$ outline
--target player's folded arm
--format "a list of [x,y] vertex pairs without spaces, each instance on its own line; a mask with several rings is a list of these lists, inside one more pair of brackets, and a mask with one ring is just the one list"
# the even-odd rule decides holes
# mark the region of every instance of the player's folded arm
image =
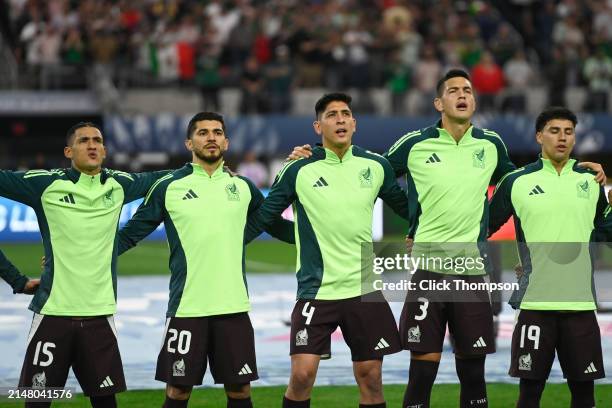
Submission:
[[6,258],[4,254],[0,250],[0,277],[10,285],[13,289],[13,293],[23,293],[26,284],[29,280],[28,277],[20,273],[18,269]]

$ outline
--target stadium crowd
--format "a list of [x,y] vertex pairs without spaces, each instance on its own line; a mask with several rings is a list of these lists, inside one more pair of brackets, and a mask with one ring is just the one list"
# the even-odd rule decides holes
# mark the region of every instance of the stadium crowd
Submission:
[[[563,105],[564,90],[570,86],[583,86],[590,89],[585,111],[608,111],[607,95],[612,79],[612,2],[606,0],[484,1],[329,0],[313,1],[279,0],[262,1],[236,0],[189,1],[185,0],[83,0],[0,0],[0,18],[4,49],[9,49],[19,73],[19,88],[84,88],[92,76],[102,83],[105,77],[121,88],[175,85],[198,87],[201,91],[205,110],[219,110],[219,90],[225,87],[240,87],[242,91],[241,112],[246,113],[287,112],[291,109],[291,93],[297,87],[324,87],[330,89],[387,87],[392,96],[394,112],[401,113],[404,96],[410,89],[418,90],[427,101],[433,96],[436,80],[450,67],[464,67],[470,70],[483,110],[497,108],[521,112],[525,105],[524,91],[535,84],[549,88],[549,103]],[[422,113],[432,113],[431,103],[423,104]]]

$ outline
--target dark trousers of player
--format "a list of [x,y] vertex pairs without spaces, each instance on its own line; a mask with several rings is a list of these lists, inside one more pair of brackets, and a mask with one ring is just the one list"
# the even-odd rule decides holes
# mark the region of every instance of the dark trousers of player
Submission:
[[[159,353],[155,378],[181,390],[191,390],[192,386],[201,384],[209,362],[212,375],[216,384],[225,384],[226,391],[246,385],[258,378],[255,353],[254,331],[247,312],[203,317],[173,317],[168,319],[161,349]],[[228,408],[251,408],[251,398],[231,398],[228,393]],[[163,408],[182,408],[187,406],[187,399],[179,400],[167,396]],[[184,391],[188,399],[190,391]]]
[[523,408],[539,407],[539,402],[552,366],[556,353],[572,395],[572,408],[594,407],[595,403],[594,398],[594,380],[605,377],[601,344],[600,331],[594,311],[561,312],[556,311],[520,310],[513,334],[511,363],[509,375],[521,378],[519,400],[516,407]]
[[403,408],[428,408],[432,386],[437,375],[439,364],[432,356],[431,361],[419,358],[424,354],[442,353],[447,324],[452,340],[452,344],[456,357],[456,371],[461,384],[461,407],[488,407],[484,374],[485,358],[486,354],[495,352],[493,317],[488,291],[484,290],[456,291],[455,281],[461,281],[469,284],[485,282],[483,276],[444,275],[418,269],[412,279],[416,288],[427,287],[433,287],[447,283],[450,290],[426,290],[418,289],[408,293],[400,319],[400,335],[403,348],[412,352],[408,383],[404,399]]
[[[32,323],[28,339],[28,343],[19,383],[20,387],[42,388],[49,387],[64,387],[70,366],[71,367],[85,395],[89,396],[94,407],[104,408],[115,406],[114,394],[125,391],[126,387],[113,319],[109,316],[85,318],[46,316],[35,314]],[[49,406],[37,403],[31,407]]]

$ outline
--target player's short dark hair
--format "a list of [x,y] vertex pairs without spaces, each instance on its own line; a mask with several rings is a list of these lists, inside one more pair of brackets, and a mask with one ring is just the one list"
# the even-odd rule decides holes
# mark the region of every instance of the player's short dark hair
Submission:
[[556,106],[545,108],[536,119],[535,128],[536,132],[541,132],[549,121],[556,119],[562,119],[572,121],[574,128],[578,122],[577,117],[572,111],[564,107]]
[[439,80],[436,86],[437,96],[440,97],[442,96],[444,90],[444,86],[445,82],[453,78],[458,77],[462,77],[470,81],[471,81],[469,74],[465,71],[461,69],[451,69],[441,78]]
[[351,96],[347,94],[336,92],[338,93],[331,93],[323,95],[315,104],[315,114],[317,119],[319,119],[321,113],[323,113],[327,107],[331,102],[337,102],[337,101],[346,103],[350,110],[350,105],[352,101]]
[[191,118],[188,124],[186,136],[187,139],[191,139],[193,133],[196,129],[198,121],[202,121],[206,120],[217,121],[221,123],[224,134],[226,133],[226,130],[223,116],[221,114],[214,112],[200,112]]
[[76,131],[81,128],[90,127],[97,129],[102,133],[100,127],[96,124],[92,122],[84,121],[80,122],[79,122],[68,129],[66,136],[66,144],[67,146],[71,146],[73,142]]

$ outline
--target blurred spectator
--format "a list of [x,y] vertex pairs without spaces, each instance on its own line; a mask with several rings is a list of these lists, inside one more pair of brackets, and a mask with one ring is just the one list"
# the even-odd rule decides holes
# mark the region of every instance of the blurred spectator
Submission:
[[268,92],[271,112],[280,113],[286,113],[291,111],[292,105],[291,91],[294,85],[294,69],[291,63],[288,46],[282,45],[275,48],[275,58],[266,71]]
[[534,72],[531,66],[527,60],[523,51],[520,48],[509,61],[507,61],[503,68],[505,80],[507,86],[504,99],[502,103],[502,111],[525,112],[527,103],[526,96],[528,88],[534,79]]
[[503,71],[495,61],[492,55],[489,51],[483,52],[481,61],[473,67],[471,75],[472,83],[475,91],[476,91],[480,110],[485,111],[495,108],[497,95],[500,93],[504,86]]
[[220,111],[219,96],[219,91],[221,87],[221,77],[219,72],[218,59],[215,55],[208,53],[206,49],[203,49],[198,59],[197,64],[196,82],[199,87],[202,100],[202,111]]
[[548,79],[548,105],[553,106],[565,106],[565,92],[567,87],[568,67],[567,61],[564,53],[561,47],[557,46],[553,48],[552,60],[546,71],[546,76]]
[[319,87],[322,83],[325,54],[318,40],[310,30],[311,21],[309,15],[303,15],[299,14],[294,16],[293,24],[296,28],[292,28],[291,33],[287,40],[287,44],[290,49],[291,55],[296,56],[297,64],[297,80],[299,85],[306,88],[313,87]]
[[253,114],[262,113],[267,111],[266,101],[264,92],[265,90],[265,81],[256,58],[253,55],[246,60],[243,72],[241,76],[241,83],[242,97],[240,107],[240,113]]
[[60,57],[61,43],[62,39],[59,30],[50,24],[46,24],[44,28],[38,37],[36,46],[39,47],[40,59],[40,63],[43,65],[57,65],[60,61]]
[[436,55],[435,49],[433,44],[424,46],[422,55],[415,67],[414,71],[413,80],[415,86],[420,92],[420,113],[425,115],[434,113],[432,102],[436,95],[436,86],[437,82],[442,75],[442,67]]
[[85,55],[85,45],[82,39],[80,31],[75,28],[71,28],[66,35],[62,48],[63,58],[64,62],[70,65],[80,65],[84,63]]
[[480,37],[479,33],[479,29],[477,25],[472,23],[467,26],[468,27],[463,28],[458,39],[459,49],[462,64],[470,68],[474,67],[481,59],[483,48],[483,42]]
[[595,1],[591,2],[593,9],[593,24],[592,31],[594,35],[602,41],[608,42],[612,41],[612,4],[607,1]]
[[534,20],[535,37],[536,48],[540,55],[543,61],[549,61],[552,57],[553,39],[553,33],[557,16],[556,17],[555,0],[544,0],[537,13],[535,13]]
[[499,35],[500,29],[500,24],[508,24],[506,23],[501,23],[502,20],[497,12],[491,4],[481,3],[481,5],[475,16],[475,20],[479,27],[479,30],[485,43],[489,43],[495,35]]
[[370,87],[369,67],[368,61],[369,59],[368,48],[372,41],[372,36],[363,27],[362,21],[356,21],[346,32],[343,37],[343,41],[347,52],[346,65],[347,63],[347,82],[346,86],[350,88],[366,88]]
[[251,8],[249,11],[242,13],[238,24],[233,28],[228,37],[227,46],[230,51],[230,65],[237,66],[241,66],[251,54],[256,33],[255,29],[254,12]]
[[489,47],[493,54],[497,63],[502,66],[513,56],[518,49],[522,47],[522,40],[519,34],[513,29],[509,23],[503,22],[505,23],[500,24],[497,33],[494,35],[489,43]]
[[258,160],[256,153],[251,151],[245,154],[243,161],[238,165],[237,170],[239,174],[248,178],[259,188],[266,187],[268,182],[269,173],[267,167],[263,163]]
[[585,38],[583,33],[578,25],[575,15],[570,14],[562,20],[557,21],[553,30],[553,38],[555,43],[564,47],[565,51],[568,55],[577,54],[585,44]]
[[412,13],[409,13],[405,19],[400,19],[398,15],[397,23],[399,28],[395,40],[401,54],[402,62],[407,66],[411,68],[417,63],[421,49],[423,41],[421,34],[415,29],[415,22],[414,24]]
[[603,112],[608,110],[608,93],[611,88],[612,82],[612,59],[605,54],[602,48],[599,48],[594,55],[590,57],[585,61],[583,73],[589,87],[588,101],[585,107],[586,110],[594,112]]
[[407,92],[410,85],[410,70],[404,63],[400,57],[399,53],[396,52],[392,54],[390,62],[387,67],[387,74],[388,78],[387,85],[391,95],[391,105],[392,113],[396,115],[401,115],[405,114],[405,101]]
[[114,32],[107,28],[97,28],[90,33],[89,40],[89,50],[94,63],[98,63],[106,65],[113,63],[119,48],[118,39]]

